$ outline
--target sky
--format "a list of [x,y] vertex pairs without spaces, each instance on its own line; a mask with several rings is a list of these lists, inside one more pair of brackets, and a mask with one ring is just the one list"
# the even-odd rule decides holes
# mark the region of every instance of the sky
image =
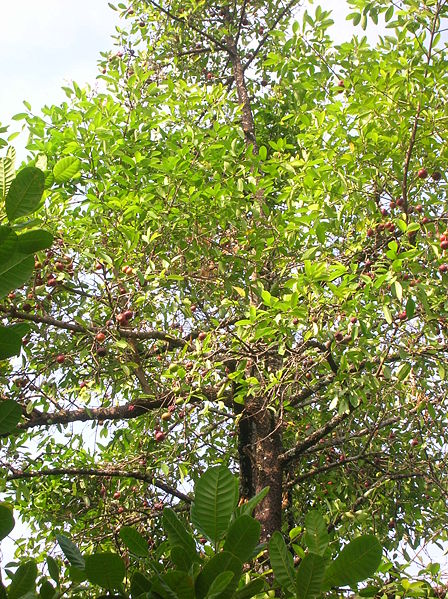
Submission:
[[[94,84],[98,71],[97,63],[101,51],[108,51],[114,46],[111,38],[119,21],[118,14],[109,7],[107,0],[16,0],[16,2],[2,2],[1,13],[0,60],[0,124],[11,125],[10,132],[18,130],[21,124],[10,120],[12,116],[24,110],[23,101],[27,99],[35,113],[44,105],[58,104],[67,98],[60,87],[74,80],[81,86],[86,83]],[[311,14],[319,2],[325,10],[331,10],[335,24],[329,33],[337,43],[349,40],[354,32],[360,35],[366,34],[373,43],[380,30],[370,23],[365,34],[359,27],[354,31],[351,21],[346,20],[348,9],[346,0],[316,0],[309,10]],[[13,532],[12,538],[2,542],[2,552],[6,563],[13,555],[13,537],[24,530],[19,525]],[[22,135],[13,142],[21,160],[25,157],[26,134]]]

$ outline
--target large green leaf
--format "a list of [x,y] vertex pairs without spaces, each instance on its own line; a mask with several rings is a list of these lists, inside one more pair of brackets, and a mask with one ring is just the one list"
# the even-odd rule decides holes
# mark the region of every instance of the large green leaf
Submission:
[[252,515],[254,509],[266,496],[269,492],[269,487],[265,487],[258,493],[254,497],[250,498],[247,502],[243,503],[235,509],[235,513],[236,517],[240,516],[244,514],[248,515]]
[[295,578],[293,556],[288,550],[286,544],[282,535],[279,531],[275,531],[272,536],[269,543],[269,555],[271,564],[276,580],[284,587],[290,590],[294,589],[295,585]]
[[11,399],[0,402],[0,434],[5,434],[9,433],[13,431],[20,420],[22,416],[22,409],[18,403]]
[[22,335],[17,332],[13,327],[5,327],[0,325],[0,360],[8,358],[15,355],[19,355],[22,345]]
[[210,586],[206,595],[207,599],[215,599],[221,596],[222,594],[232,581],[234,577],[234,573],[230,571],[224,571],[219,574],[214,580]]
[[42,229],[36,229],[24,233],[18,236],[17,242],[18,250],[25,254],[31,254],[50,247],[53,242],[53,236],[49,232]]
[[331,563],[327,569],[324,582],[325,588],[348,585],[352,587],[371,576],[375,573],[381,562],[382,552],[382,547],[377,538],[372,535],[364,535],[355,539],[345,546],[336,559]]
[[234,576],[232,581],[227,585],[225,590],[220,593],[222,599],[230,597],[237,584],[242,571],[243,563],[231,553],[224,551],[217,554],[210,560],[206,563],[203,569],[196,579],[196,595],[198,599],[201,599],[207,595],[214,581],[222,572],[229,571],[233,572]]
[[187,552],[183,546],[178,545],[171,547],[170,554],[171,560],[177,569],[185,571],[189,571],[192,564],[191,552]]
[[240,588],[235,592],[235,599],[249,599],[254,596],[262,592],[265,586],[265,582],[263,578],[258,578],[251,581]]
[[228,551],[237,557],[243,562],[247,561],[251,558],[260,538],[261,526],[259,522],[250,516],[244,515],[236,519],[231,525],[227,533],[223,550]]
[[48,555],[46,559],[48,570],[51,577],[58,585],[59,583],[59,567],[57,562],[52,556]]
[[238,498],[238,493],[237,480],[225,466],[217,466],[208,469],[196,483],[195,488],[194,501],[191,508],[191,517],[193,525],[202,533],[215,543],[223,536],[227,529],[234,509],[236,506]]
[[57,534],[56,537],[57,541],[63,552],[65,556],[69,561],[72,565],[82,570],[85,568],[85,560],[77,546],[66,536],[61,534]]
[[53,169],[54,178],[56,182],[61,183],[67,182],[75,176],[78,172],[80,166],[80,162],[77,158],[68,156],[61,159],[56,163]]
[[7,590],[8,595],[8,599],[18,599],[27,593],[34,590],[38,571],[36,563],[33,561],[28,561],[18,567],[14,575],[12,582]]
[[15,525],[15,521],[13,515],[13,510],[11,505],[6,503],[0,503],[0,540],[4,539],[13,529]]
[[6,212],[10,222],[20,217],[34,212],[38,207],[40,203],[44,189],[45,179],[44,173],[39,169],[35,167],[26,167],[18,172],[9,189],[5,202]]
[[[188,531],[185,524],[180,520],[175,512],[170,508],[164,508],[162,516],[162,523],[171,547],[179,546],[183,548],[185,553],[183,557],[189,561],[189,566],[194,561],[199,559],[197,553],[194,539]],[[174,558],[177,556],[174,553]]]
[[139,557],[148,557],[148,544],[146,540],[135,528],[128,526],[124,526],[120,529],[119,536],[130,552]]
[[[13,266],[9,267],[0,274],[0,297],[4,297],[12,290],[14,290],[20,287],[29,280],[34,268],[34,260],[33,256],[25,256],[22,254],[17,252],[14,256],[14,258],[20,258],[20,262],[16,262]],[[2,266],[0,263],[0,271],[2,270]]]
[[327,561],[325,558],[317,554],[309,553],[302,560],[296,572],[296,593],[297,599],[313,599],[319,596],[324,578]]
[[186,572],[180,571],[170,571],[165,574],[157,577],[152,586],[151,593],[154,593],[166,599],[193,599],[194,595],[194,584],[193,580]]
[[10,186],[14,178],[15,173],[13,160],[11,158],[5,157],[0,159],[0,200],[4,200],[6,196]]
[[150,591],[151,587],[151,581],[147,578],[140,572],[136,572],[131,576],[130,586],[130,590],[132,598],[134,599],[143,594]]
[[120,587],[126,572],[124,563],[120,556],[114,553],[108,552],[89,555],[85,560],[85,571],[88,581],[109,590],[116,589]]
[[324,554],[329,542],[329,537],[325,521],[319,512],[315,511],[309,511],[305,517],[305,525],[306,529],[305,536],[305,542],[310,552],[321,556]]
[[39,591],[39,595],[40,599],[56,599],[58,595],[58,594],[52,584],[47,580],[45,580],[42,584]]

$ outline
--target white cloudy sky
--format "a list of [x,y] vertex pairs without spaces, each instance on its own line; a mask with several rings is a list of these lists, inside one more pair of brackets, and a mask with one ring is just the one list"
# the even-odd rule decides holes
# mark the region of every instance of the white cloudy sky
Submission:
[[[108,51],[112,46],[111,36],[119,21],[118,14],[111,10],[105,0],[18,0],[12,2],[3,1],[1,6],[0,63],[0,124],[9,125],[14,114],[23,111],[23,100],[29,101],[35,111],[45,104],[56,104],[66,98],[60,87],[73,79],[80,85],[86,82],[93,83],[98,72],[97,61],[100,51]],[[350,38],[353,32],[352,24],[344,19],[348,12],[346,0],[320,0],[322,7],[333,11],[334,26],[331,32],[335,41],[340,42]],[[2,552],[7,561],[12,557],[13,543],[11,538],[2,543]],[[25,138],[13,141],[22,158]],[[376,32],[371,24],[367,32],[369,38],[374,39]],[[22,527],[18,526],[12,536],[23,533]],[[12,123],[11,131],[18,129],[17,123]]]

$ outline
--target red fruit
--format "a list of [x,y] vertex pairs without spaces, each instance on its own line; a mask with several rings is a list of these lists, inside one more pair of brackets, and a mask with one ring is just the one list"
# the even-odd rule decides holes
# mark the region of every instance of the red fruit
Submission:
[[396,207],[396,203],[395,201],[391,201],[389,205],[390,209],[394,209]]
[[42,263],[38,261],[36,261],[34,265],[34,268],[37,269],[41,269],[42,267]]
[[104,341],[106,339],[106,335],[102,332],[98,332],[95,337],[96,341],[100,342],[100,343]]
[[332,484],[333,486],[333,482],[331,481],[327,481],[327,485],[331,486]]
[[448,249],[448,241],[446,238],[445,240],[441,241],[440,246],[442,250],[444,250]]
[[102,346],[101,346],[97,348],[97,355],[100,357],[104,357],[107,353],[107,349]]
[[425,179],[428,175],[428,171],[425,169],[427,168],[423,168],[419,169],[417,174],[418,178],[423,179]]
[[190,308],[191,312],[193,312],[193,313],[197,310],[197,306],[194,304],[192,304]]
[[337,84],[339,88],[340,87],[343,88],[345,87],[345,83],[344,80],[340,79]]
[[209,72],[207,74],[207,80],[212,80],[213,76],[213,74]]
[[201,544],[205,544],[207,541],[208,540],[204,537],[200,537],[199,541]]
[[128,406],[128,412],[133,412],[135,409],[135,405],[132,404]]
[[368,237],[372,237],[374,234],[374,230],[372,228],[368,228],[367,231],[367,235]]
[[32,306],[28,303],[24,303],[22,306],[23,311],[28,312],[30,312],[32,310]]
[[[99,262],[98,261],[95,265],[95,269],[97,270],[101,270],[103,267],[103,265]],[[105,73],[105,70],[104,71]]]
[[390,519],[388,525],[389,529],[391,529],[391,530],[395,528],[396,524],[395,520],[394,519]]
[[358,320],[356,316],[352,316],[350,319],[350,322],[353,324],[355,324],[357,321]]
[[414,447],[418,445],[419,445],[419,439],[417,438],[413,438],[411,442],[411,446]]
[[86,387],[87,385],[86,381],[81,381],[79,385],[80,389],[82,389]]
[[118,513],[123,513],[124,509],[122,506],[119,506],[117,510]]
[[114,499],[119,499],[121,497],[121,493],[120,491],[116,491],[113,496]]
[[381,208],[380,211],[383,217],[388,216],[388,212],[386,208]]
[[340,331],[336,331],[334,335],[336,341],[342,341],[343,337],[344,337],[342,332]]
[[444,273],[448,272],[448,264],[444,263],[439,266],[439,272]]
[[415,211],[419,213],[422,213],[423,210],[423,206],[420,204],[419,204],[415,206]]
[[106,488],[103,484],[100,489],[100,493],[103,497],[105,496],[107,491],[106,492]]
[[123,313],[123,316],[125,319],[127,321],[132,319],[134,315],[134,312],[130,310],[128,310]]
[[294,325],[298,325],[299,323],[299,319],[296,317],[294,317],[292,321],[293,326]]
[[425,215],[422,219],[422,224],[428,224],[430,221],[430,219],[426,216]]
[[57,270],[61,272],[65,270],[65,268],[64,264],[60,262],[56,262],[55,265],[56,270]]
[[438,181],[440,180],[442,176],[440,172],[438,171],[434,171],[431,176],[434,181]]
[[401,312],[397,315],[399,320],[403,321],[407,319],[406,311],[403,311]]
[[66,359],[64,354],[58,354],[56,357],[56,362],[60,364],[63,364],[65,362],[65,358]]
[[53,287],[57,286],[58,282],[55,278],[51,278],[47,281],[47,285],[51,287]]
[[166,436],[164,432],[159,430],[155,432],[155,437],[154,437],[156,442],[162,442],[165,438]]
[[442,234],[441,234],[439,238],[441,242],[444,241],[448,240],[447,239],[447,235],[444,233]]
[[204,332],[200,332],[198,335],[198,340],[203,341],[207,336],[208,335]]
[[127,324],[127,320],[124,314],[125,313],[119,313],[118,315],[117,313],[116,319],[119,324]]

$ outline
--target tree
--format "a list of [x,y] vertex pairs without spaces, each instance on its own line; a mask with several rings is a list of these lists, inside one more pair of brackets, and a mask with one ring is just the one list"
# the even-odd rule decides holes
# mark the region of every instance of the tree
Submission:
[[22,113],[30,133],[31,166],[46,162],[45,225],[57,238],[50,251],[37,253],[33,281],[0,307],[5,323],[28,322],[32,327],[20,361],[6,362],[1,375],[3,398],[19,401],[24,414],[14,433],[4,438],[5,490],[35,534],[21,545],[29,552],[45,551],[54,541],[53,531],[70,529],[70,536],[86,548],[122,548],[116,534],[120,526],[132,524],[157,544],[161,508],[167,504],[179,510],[189,504],[192,485],[206,467],[224,463],[238,473],[243,502],[269,487],[269,492],[254,510],[264,543],[277,531],[303,526],[306,511],[325,507],[328,530],[343,538],[374,530],[392,555],[403,538],[414,548],[435,537],[443,541],[446,510],[446,296],[448,240],[444,166],[447,157],[444,76],[446,54],[440,35],[448,10],[445,0],[423,3],[352,0],[354,25],[385,19],[388,31],[373,49],[362,36],[334,48],[327,32],[331,14],[318,7],[294,22],[295,2],[212,2],[135,0],[130,6],[119,4],[124,26],[116,31],[117,51],[101,58],[98,90],[66,87],[67,103],[44,108],[44,116]]

